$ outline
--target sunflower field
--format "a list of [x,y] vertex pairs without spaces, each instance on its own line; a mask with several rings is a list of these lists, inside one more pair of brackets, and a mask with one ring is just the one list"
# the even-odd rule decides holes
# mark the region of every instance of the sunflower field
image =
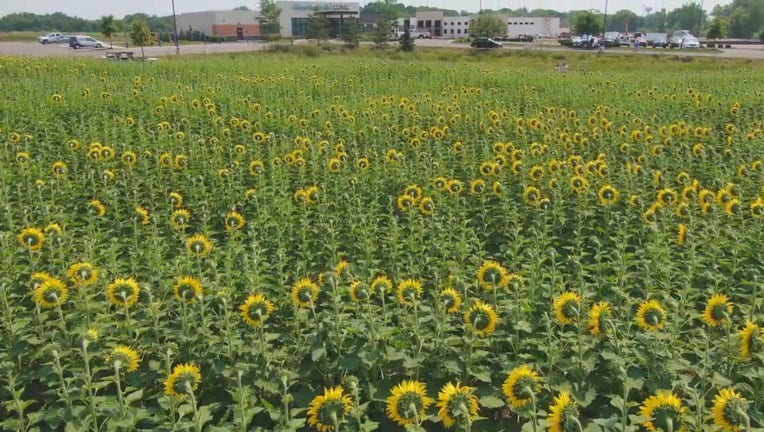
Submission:
[[153,63],[0,57],[0,431],[556,431],[764,431],[764,180],[764,92],[761,63],[713,60],[677,62],[665,57],[582,56],[567,74],[556,73],[552,57],[524,60],[523,56],[449,56],[445,53],[415,57],[336,53],[309,58],[287,53],[172,59]]

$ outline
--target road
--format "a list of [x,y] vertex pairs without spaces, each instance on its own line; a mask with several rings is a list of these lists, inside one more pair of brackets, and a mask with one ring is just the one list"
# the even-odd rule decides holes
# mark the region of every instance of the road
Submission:
[[[0,42],[0,54],[38,57],[45,56],[60,56],[77,58],[88,57],[103,57],[107,49],[83,48],[75,50],[64,44],[43,45],[36,42]],[[643,48],[635,54],[631,49],[623,48],[607,49],[606,52],[625,54],[644,55],[658,54],[663,55],[680,55],[710,57],[764,59],[764,45],[732,45],[732,48],[711,51],[701,50],[687,50]],[[265,49],[270,43],[258,42],[245,43],[230,42],[221,44],[189,44],[180,46],[180,54],[206,54],[256,51]],[[505,43],[503,50],[522,50],[527,49],[576,53],[597,52],[596,50],[586,50],[563,47],[556,45],[547,45],[539,46],[534,44],[510,43]],[[449,39],[416,39],[415,44],[422,47],[442,47],[470,49],[468,44],[458,44]],[[164,44],[163,46],[144,47],[146,57],[160,57],[176,55],[176,46]],[[113,49],[133,51],[136,56],[140,56],[140,47],[125,48],[116,46]],[[298,40],[296,44],[307,42]],[[390,42],[393,47],[396,42]]]

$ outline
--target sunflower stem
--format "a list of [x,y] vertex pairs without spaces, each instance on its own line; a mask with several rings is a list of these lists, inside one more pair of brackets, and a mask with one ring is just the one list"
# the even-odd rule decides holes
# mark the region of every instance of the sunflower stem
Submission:
[[123,393],[121,385],[120,369],[121,365],[120,361],[116,361],[113,366],[114,370],[114,376],[115,382],[117,389],[117,393],[118,401],[120,409],[120,414],[124,414],[125,409]]
[[84,378],[86,391],[88,396],[88,403],[93,424],[93,429],[98,432],[99,429],[95,398],[95,394],[93,390],[92,381],[92,375],[89,360],[88,348],[89,342],[87,339],[83,339],[81,346],[81,352],[83,357],[85,369],[85,374]]
[[193,414],[194,424],[196,432],[203,432],[203,425],[200,417],[196,399],[190,382],[187,380],[185,384],[186,388],[186,392],[189,396],[191,400],[192,410],[193,408]]
[[535,393],[531,392],[531,414],[532,432],[537,432],[538,424],[538,419],[536,401]]
[[239,410],[240,419],[239,420],[239,424],[241,431],[245,432],[247,431],[246,410],[246,397],[242,383],[243,371],[239,370],[237,372],[237,387]]
[[67,413],[71,414],[72,410],[72,402],[69,393],[62,366],[61,367],[60,357],[58,351],[54,349],[52,352],[54,359],[55,368],[59,379],[61,383],[60,386],[64,401],[65,401],[67,409]]
[[[21,425],[21,431],[28,431],[28,426],[26,417],[24,414],[24,407],[22,402],[18,396],[23,392],[23,385],[20,391],[16,387],[16,381],[15,377],[10,369],[7,372],[7,388],[13,396],[14,404],[13,410],[15,409],[19,418]],[[12,409],[8,409],[8,411],[12,411]]]

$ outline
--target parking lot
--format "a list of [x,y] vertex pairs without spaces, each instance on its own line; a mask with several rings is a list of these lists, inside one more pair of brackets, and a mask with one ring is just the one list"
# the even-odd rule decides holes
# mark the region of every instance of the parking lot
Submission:
[[[43,56],[63,56],[76,58],[91,57],[104,57],[110,48],[88,48],[72,49],[66,44],[57,44],[43,45],[33,41],[27,42],[0,42],[0,54],[38,57]],[[764,45],[732,45],[731,48],[712,50],[686,50],[655,48],[644,48],[635,53],[630,48],[608,48],[606,52],[642,55],[658,54],[663,55],[679,55],[730,58],[741,58],[764,59]],[[188,44],[180,46],[180,54],[205,54],[241,52],[262,50],[269,45],[263,42],[230,42],[221,44],[214,43],[206,44]],[[596,53],[598,50],[591,50],[563,47],[553,43],[542,44],[504,43],[503,50],[546,50],[583,53],[587,52]],[[449,39],[416,39],[415,46],[471,49],[468,43],[455,43]],[[145,57],[159,57],[176,55],[176,49],[174,45],[163,44],[163,46],[144,47]],[[136,57],[140,56],[140,47],[127,47],[114,45],[114,49],[122,51],[133,51]],[[299,40],[294,43],[308,43],[304,40]],[[389,43],[394,46],[395,42]]]

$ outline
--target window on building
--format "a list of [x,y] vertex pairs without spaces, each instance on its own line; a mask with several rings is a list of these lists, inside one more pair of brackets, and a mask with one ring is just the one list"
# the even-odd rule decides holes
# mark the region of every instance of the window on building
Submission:
[[418,20],[417,23],[417,28],[423,28],[424,26],[424,21],[422,20]]
[[461,29],[457,29],[457,34],[461,34]]
[[307,26],[308,18],[292,18],[292,36],[303,36],[307,34]]
[[439,20],[435,20],[434,23],[434,27],[436,28],[440,28],[441,26],[441,21]]
[[431,28],[432,26],[432,21],[430,20],[426,20],[425,23],[425,28]]

